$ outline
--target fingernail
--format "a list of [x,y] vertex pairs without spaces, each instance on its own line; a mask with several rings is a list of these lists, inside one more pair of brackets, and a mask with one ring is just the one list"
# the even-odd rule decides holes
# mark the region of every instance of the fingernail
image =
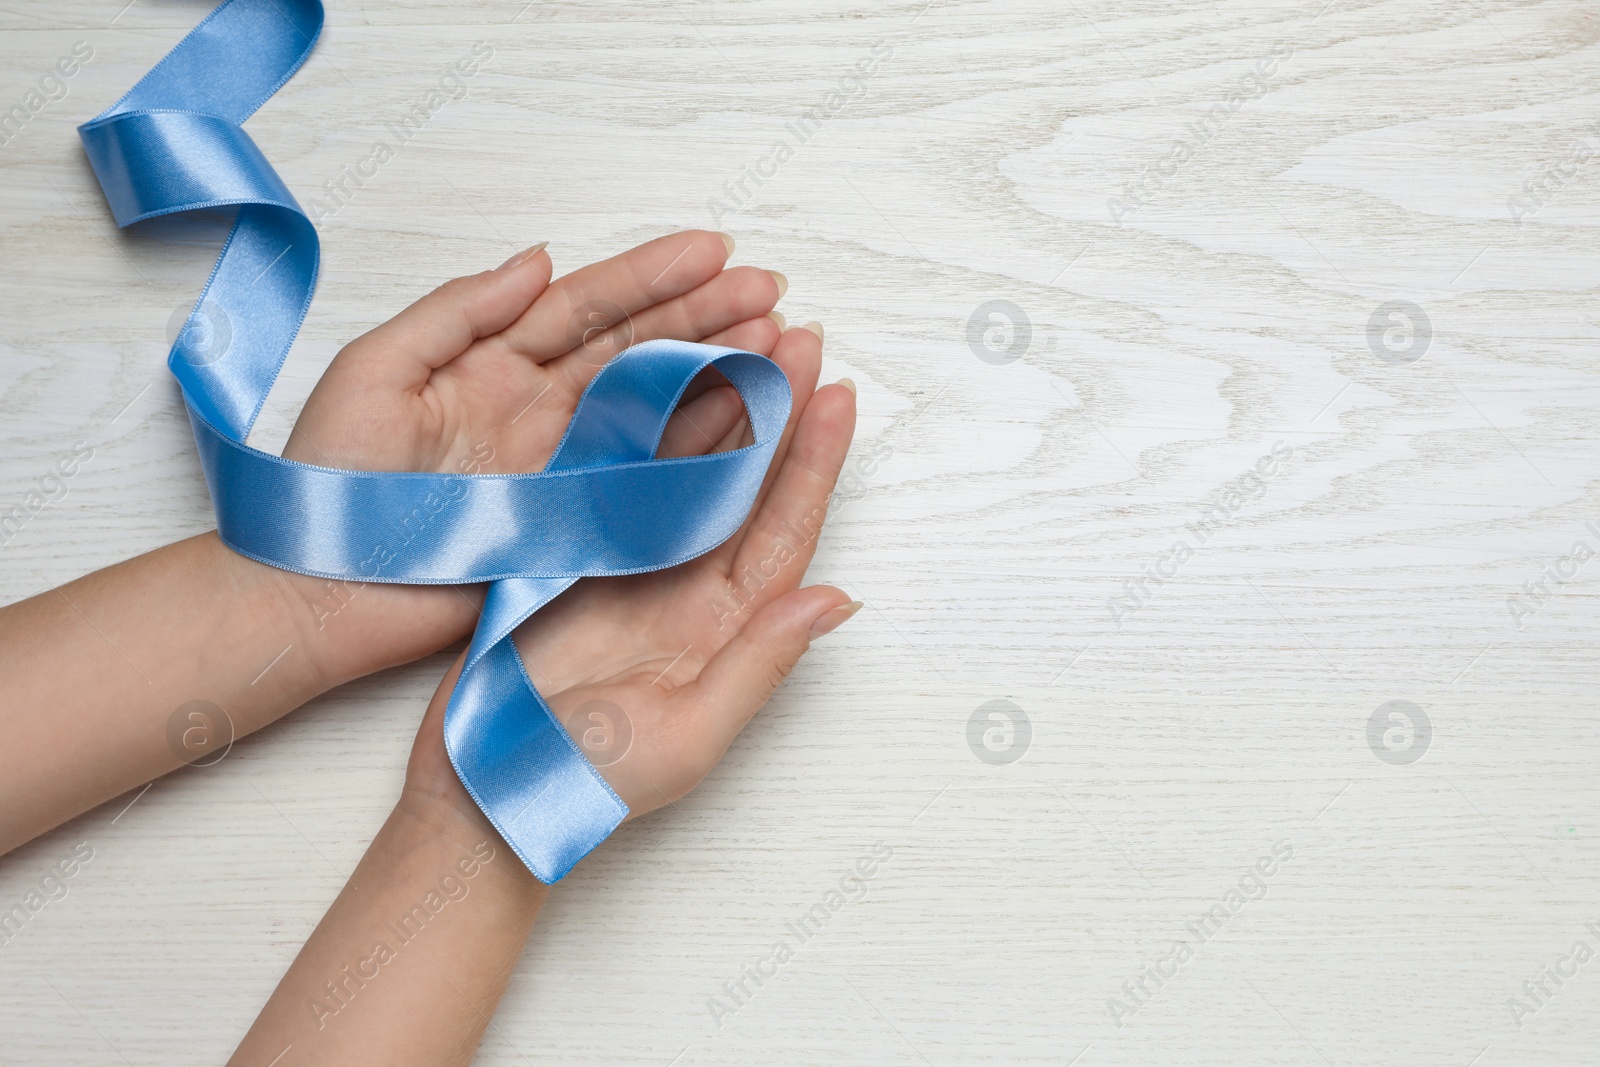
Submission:
[[847,604],[825,612],[814,621],[809,633],[809,640],[813,641],[831,632],[855,615],[864,605],[859,600]]
[[789,286],[789,282],[785,275],[777,271],[773,271],[769,270],[768,272],[775,281],[778,287],[780,300],[788,290]]
[[534,256],[546,248],[549,242],[545,241],[537,244],[528,249],[513,256],[500,266],[497,270],[507,270],[517,266]]
[[726,248],[727,255],[731,256],[735,247],[735,241],[732,236],[724,232],[717,232],[717,236],[722,240]]
[[857,386],[851,378],[846,377],[838,380],[836,384],[840,385],[847,389],[853,396],[857,396]]
[[802,328],[816,335],[819,341],[824,339],[824,328],[821,322],[814,320],[805,324]]
[[775,321],[780,329],[780,331],[786,329],[786,318],[778,311],[775,310],[768,313],[768,317]]

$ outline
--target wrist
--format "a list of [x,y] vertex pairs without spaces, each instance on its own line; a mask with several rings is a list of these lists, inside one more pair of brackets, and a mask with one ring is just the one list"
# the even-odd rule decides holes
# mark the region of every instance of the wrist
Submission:
[[276,568],[231,551],[214,531],[203,536],[235,586],[249,591],[250,599],[281,624],[308,682],[316,694],[366,675],[427,656],[469,635],[482,601],[482,587],[432,586],[421,587],[327,579]]
[[[228,599],[231,614],[246,621],[252,634],[249,644],[282,651],[278,658],[261,664],[265,669],[247,685],[264,707],[280,708],[278,714],[291,709],[347,679],[327,676],[326,667],[309,643],[301,615],[304,603],[284,572],[235,553],[222,543],[215,530],[183,542],[181,547],[196,554],[186,558],[208,576],[205,585]],[[230,642],[244,641],[244,633],[230,633]]]
[[422,789],[408,783],[390,818],[397,840],[431,864],[452,863],[460,874],[497,893],[524,901],[536,910],[550,889],[533,876],[457,782],[458,798],[443,791]]

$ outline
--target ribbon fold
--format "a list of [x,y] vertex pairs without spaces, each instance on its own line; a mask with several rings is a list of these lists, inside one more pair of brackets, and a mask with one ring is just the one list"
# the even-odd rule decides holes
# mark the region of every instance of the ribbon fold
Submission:
[[[544,883],[559,880],[625,818],[629,810],[569,736],[532,683],[510,637],[517,626],[582,577],[639,573],[677,565],[711,550],[734,533],[749,512],[789,415],[791,396],[783,371],[761,355],[705,345],[660,340],[635,346],[602,367],[580,399],[565,436],[543,472],[520,475],[355,472],[301,464],[262,452],[244,443],[309,307],[317,278],[319,241],[310,221],[241,124],[303,65],[323,24],[320,0],[225,0],[113,106],[78,129],[87,155],[119,226],[180,212],[237,205],[237,218],[210,278],[167,359],[182,389],[223,542],[236,552],[277,568],[339,580],[412,584],[491,584],[445,719],[446,749],[465,787],[522,861]],[[735,452],[669,460],[653,459],[668,418],[692,377],[712,365],[739,389],[756,442]],[[230,336],[219,342],[213,322],[227,323]],[[406,531],[402,547],[391,548],[395,530]]]

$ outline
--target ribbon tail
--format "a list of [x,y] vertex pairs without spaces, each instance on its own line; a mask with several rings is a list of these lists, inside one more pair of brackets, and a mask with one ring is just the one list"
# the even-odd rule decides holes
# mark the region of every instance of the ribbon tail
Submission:
[[533,686],[510,639],[498,643],[470,673],[464,673],[451,697],[445,730],[446,748],[466,789],[520,859],[536,877],[549,885],[562,878],[625,819],[629,809],[591,766]]

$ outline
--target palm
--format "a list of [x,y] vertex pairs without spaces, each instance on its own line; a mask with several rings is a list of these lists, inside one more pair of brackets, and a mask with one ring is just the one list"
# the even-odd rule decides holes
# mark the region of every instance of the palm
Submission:
[[[797,563],[794,575],[780,575],[747,606],[736,595],[730,568],[737,543],[713,554],[663,572],[583,582],[521,628],[515,638],[531,676],[579,746],[636,813],[650,810],[686,793],[722,755],[727,743],[709,745],[701,713],[705,695],[693,686],[716,655],[743,629],[755,610],[797,586],[804,566]],[[752,713],[771,691],[767,685],[747,707]]]
[[[484,470],[515,472],[541,469],[557,445],[583,390],[602,365],[631,343],[656,338],[705,341],[770,353],[781,330],[767,315],[781,293],[771,273],[748,267],[723,270],[726,249],[717,235],[695,230],[660,239],[550,283],[550,258],[541,251],[513,268],[455,280],[343,349],[308,400],[284,454],[304,462],[355,469],[446,471],[493,451]],[[735,407],[720,397],[713,401],[725,415]]]

